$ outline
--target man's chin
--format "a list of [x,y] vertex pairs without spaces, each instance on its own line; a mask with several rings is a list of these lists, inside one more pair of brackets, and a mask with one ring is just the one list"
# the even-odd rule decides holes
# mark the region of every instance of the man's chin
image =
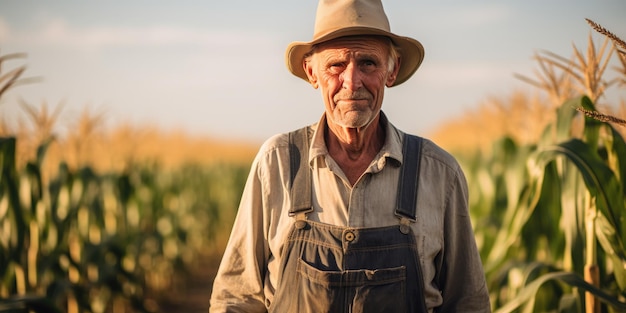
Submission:
[[339,123],[335,123],[339,126],[343,128],[358,129],[363,129],[367,127],[370,124],[371,120],[364,118],[360,118],[355,119],[344,119],[340,121],[336,121]]

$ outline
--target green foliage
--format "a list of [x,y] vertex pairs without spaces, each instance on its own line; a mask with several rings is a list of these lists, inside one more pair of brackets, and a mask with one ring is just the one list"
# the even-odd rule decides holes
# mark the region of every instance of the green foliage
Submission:
[[15,166],[15,138],[0,138],[0,297],[0,312],[112,312],[115,305],[121,305],[134,312],[149,312],[157,310],[149,293],[170,288],[172,276],[184,270],[208,249],[224,223],[230,224],[248,169],[241,166],[220,164],[211,167],[189,164],[178,170],[167,172],[162,170],[155,164],[139,165],[121,173],[98,174],[88,167],[74,171],[61,162],[57,175],[49,180],[42,178],[42,163],[50,141],[42,143],[35,160],[18,170]]
[[[470,185],[471,205],[480,251],[483,258],[493,306],[499,312],[582,312],[586,301],[585,292],[590,293],[603,303],[603,312],[623,312],[626,308],[626,238],[624,214],[625,208],[626,142],[611,125],[586,117],[582,137],[576,138],[572,133],[577,106],[595,112],[594,104],[585,96],[565,102],[558,110],[557,121],[545,130],[543,138],[535,145],[519,146],[509,138],[495,144],[493,155],[488,158],[478,155],[471,159],[461,157]],[[597,286],[582,279],[590,268],[597,268],[600,275]]]

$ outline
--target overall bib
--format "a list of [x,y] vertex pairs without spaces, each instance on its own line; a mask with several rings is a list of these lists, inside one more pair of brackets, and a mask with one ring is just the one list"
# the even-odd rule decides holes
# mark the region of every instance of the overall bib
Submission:
[[289,214],[295,217],[295,222],[282,250],[281,272],[274,298],[269,308],[271,313],[376,312],[426,312],[423,289],[423,281],[415,237],[409,223],[415,220],[421,138],[405,134],[403,151],[404,158],[400,178],[400,185],[395,213],[400,219],[398,225],[370,228],[342,227],[306,220],[306,214],[312,211],[310,170],[308,164],[309,130],[305,128],[290,134],[291,186],[292,207]]

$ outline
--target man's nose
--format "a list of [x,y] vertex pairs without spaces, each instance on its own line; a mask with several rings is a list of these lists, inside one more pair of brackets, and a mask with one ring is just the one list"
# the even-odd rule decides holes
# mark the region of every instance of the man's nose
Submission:
[[355,91],[362,87],[362,74],[358,66],[355,62],[350,62],[346,67],[342,74],[343,82],[343,88]]

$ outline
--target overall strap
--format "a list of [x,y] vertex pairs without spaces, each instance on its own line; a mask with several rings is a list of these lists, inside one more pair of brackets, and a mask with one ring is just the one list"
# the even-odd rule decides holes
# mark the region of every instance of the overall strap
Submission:
[[290,169],[290,177],[289,186],[292,206],[289,211],[289,215],[293,216],[299,213],[307,213],[313,211],[311,200],[311,175],[308,157],[309,147],[309,127],[305,127],[289,133],[289,147]]
[[395,214],[401,218],[403,223],[416,220],[416,213],[417,195],[419,176],[422,142],[422,138],[415,135],[405,134],[403,142],[403,160],[399,182],[397,201],[397,206]]

